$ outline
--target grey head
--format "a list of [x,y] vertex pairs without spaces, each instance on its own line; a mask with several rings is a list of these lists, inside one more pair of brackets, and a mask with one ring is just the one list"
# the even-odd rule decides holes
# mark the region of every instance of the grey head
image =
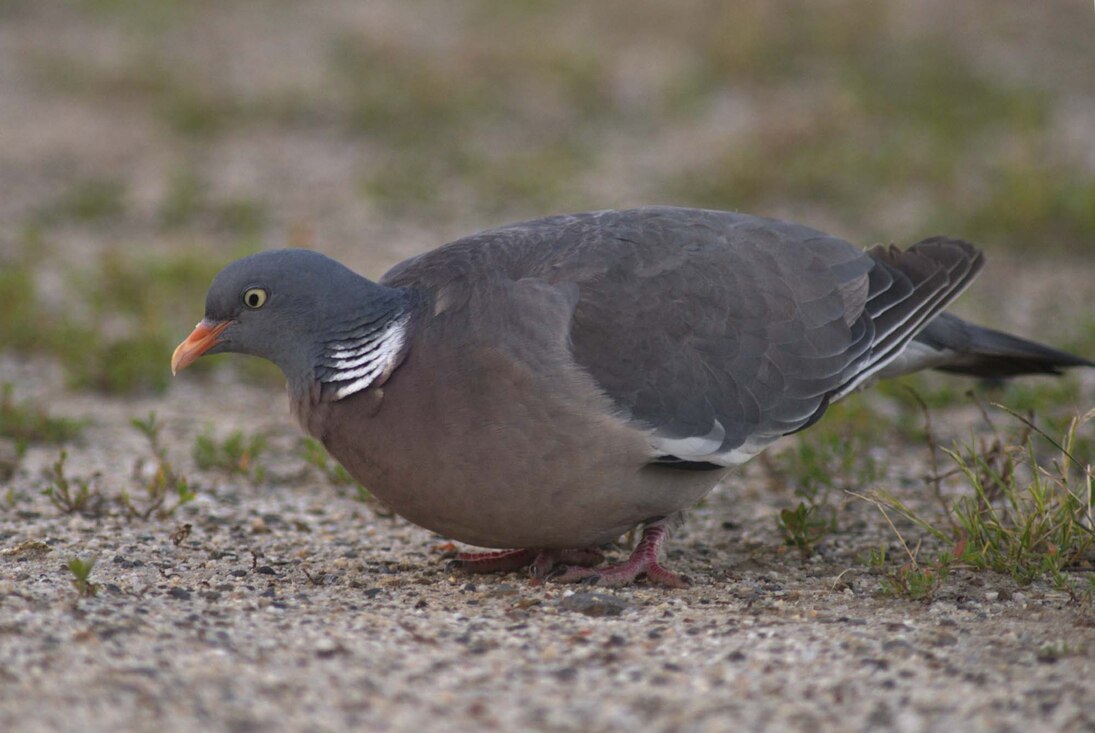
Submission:
[[204,354],[242,353],[270,360],[282,370],[292,391],[298,395],[312,390],[317,381],[325,397],[337,399],[364,388],[392,370],[403,346],[412,295],[404,289],[388,288],[372,282],[323,254],[298,248],[266,251],[230,263],[215,277],[207,293],[204,319],[176,350],[172,360],[173,372],[182,369]]

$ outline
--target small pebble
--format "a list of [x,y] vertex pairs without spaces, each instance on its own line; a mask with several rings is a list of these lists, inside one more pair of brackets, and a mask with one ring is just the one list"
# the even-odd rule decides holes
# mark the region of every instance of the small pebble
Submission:
[[560,604],[563,609],[580,613],[593,617],[618,616],[631,607],[629,603],[613,595],[594,592],[582,592],[565,597]]
[[169,596],[178,600],[190,600],[191,596],[191,592],[181,587],[173,587],[168,590]]

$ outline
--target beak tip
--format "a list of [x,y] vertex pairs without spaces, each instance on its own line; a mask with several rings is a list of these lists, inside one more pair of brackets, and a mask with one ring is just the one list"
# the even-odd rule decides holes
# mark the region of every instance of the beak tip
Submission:
[[219,335],[230,325],[231,321],[214,322],[202,321],[195,328],[192,334],[175,349],[171,359],[171,370],[173,376],[186,367],[211,348],[217,344]]
[[188,344],[185,341],[176,348],[172,355],[170,365],[171,371],[173,376],[176,376],[180,370],[186,367],[188,362],[185,362],[185,358]]

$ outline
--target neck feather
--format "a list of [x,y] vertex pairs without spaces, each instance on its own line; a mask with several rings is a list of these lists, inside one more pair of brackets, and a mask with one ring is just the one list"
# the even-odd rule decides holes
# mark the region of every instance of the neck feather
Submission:
[[379,311],[374,310],[362,318],[346,322],[343,328],[330,331],[321,345],[313,375],[319,390],[319,399],[328,402],[337,401],[373,386],[379,386],[385,382],[402,360],[407,348],[412,312],[408,298],[400,297],[390,300],[390,307]]

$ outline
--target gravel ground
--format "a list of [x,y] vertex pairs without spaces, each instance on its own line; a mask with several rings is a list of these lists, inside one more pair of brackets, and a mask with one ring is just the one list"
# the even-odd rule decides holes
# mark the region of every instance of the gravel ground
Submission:
[[[129,520],[110,504],[99,518],[62,514],[32,488],[55,451],[32,448],[10,483],[19,498],[0,518],[0,731],[283,730],[692,730],[1091,730],[1095,724],[1095,614],[1043,584],[1023,588],[990,573],[957,572],[929,603],[879,597],[879,578],[857,558],[870,547],[893,542],[879,518],[858,501],[844,507],[840,523],[850,529],[834,536],[806,563],[780,545],[772,515],[789,497],[767,492],[759,465],[720,489],[693,513],[669,552],[669,562],[694,582],[686,591],[639,586],[616,590],[536,584],[521,574],[471,577],[448,568],[449,543],[332,487],[294,456],[295,430],[276,395],[242,386],[182,384],[165,400],[109,403],[76,396],[54,398],[54,409],[76,415],[97,410],[84,444],[70,449],[69,475],[101,473],[100,493],[115,497],[128,476],[149,474],[142,437],[128,426],[129,418],[158,410],[172,461],[199,484],[198,498],[165,519]],[[219,436],[241,424],[266,432],[271,447],[262,483],[196,471],[185,453],[197,434],[212,425]],[[94,557],[95,597],[78,596],[65,563],[74,557]],[[30,364],[6,361],[0,377],[29,379]]]

